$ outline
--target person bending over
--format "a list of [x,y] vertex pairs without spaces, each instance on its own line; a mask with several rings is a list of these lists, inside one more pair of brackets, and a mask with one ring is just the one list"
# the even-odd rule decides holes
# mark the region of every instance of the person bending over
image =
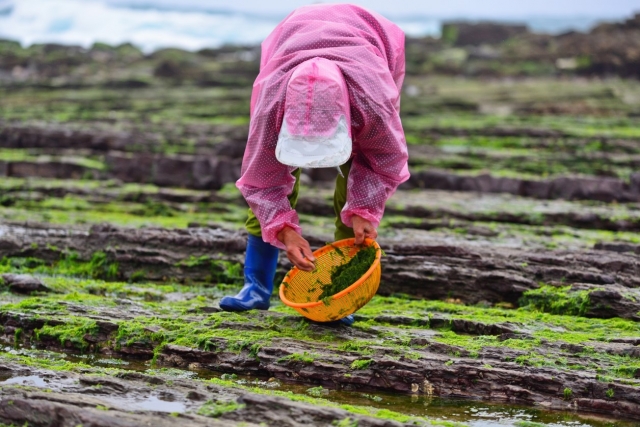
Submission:
[[[409,176],[407,147],[399,115],[401,88],[405,73],[404,34],[397,26],[381,16],[358,6],[343,4],[305,6],[294,11],[280,23],[262,44],[260,71],[252,90],[249,136],[243,159],[241,177],[236,184],[250,207],[246,227],[249,234],[244,271],[245,285],[237,295],[224,297],[220,302],[222,310],[237,311],[269,308],[279,250],[285,250],[290,261],[301,270],[312,271],[315,260],[308,242],[302,235],[295,207],[298,198],[301,167],[339,167],[334,196],[335,240],[355,237],[357,245],[367,238],[375,239],[386,201]],[[354,317],[348,316],[342,323],[351,324]]]

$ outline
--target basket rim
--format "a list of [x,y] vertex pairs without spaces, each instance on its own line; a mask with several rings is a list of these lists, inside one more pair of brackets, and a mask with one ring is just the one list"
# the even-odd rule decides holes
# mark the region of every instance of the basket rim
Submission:
[[[367,246],[374,246],[376,249],[376,258],[365,274],[357,281],[345,289],[333,295],[329,298],[333,300],[338,299],[354,290],[363,284],[371,275],[378,266],[379,266],[382,252],[380,247],[375,240],[368,238],[364,240],[363,244]],[[296,303],[288,300],[284,295],[285,287],[285,283],[287,283],[297,274],[301,271],[295,265],[282,282],[280,286],[279,293],[280,299],[284,304],[293,308],[313,308],[324,304],[323,300],[303,303]],[[347,238],[327,245],[313,252],[314,256],[320,256],[338,247],[355,246],[355,238]]]

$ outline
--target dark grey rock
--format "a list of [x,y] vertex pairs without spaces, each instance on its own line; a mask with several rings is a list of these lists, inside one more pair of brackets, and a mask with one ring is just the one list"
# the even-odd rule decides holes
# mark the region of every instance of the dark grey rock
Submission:
[[27,274],[4,274],[0,276],[6,287],[7,285],[12,292],[27,294],[34,292],[50,292],[51,290],[42,283],[39,279]]

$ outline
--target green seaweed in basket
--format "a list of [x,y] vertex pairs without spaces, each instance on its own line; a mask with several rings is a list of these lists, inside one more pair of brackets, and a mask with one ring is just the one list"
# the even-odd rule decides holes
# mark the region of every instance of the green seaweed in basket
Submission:
[[351,260],[344,264],[332,268],[331,275],[331,283],[322,285],[322,292],[317,300],[324,300],[342,291],[350,286],[360,279],[368,270],[375,260],[377,249],[373,246],[367,246],[359,251]]

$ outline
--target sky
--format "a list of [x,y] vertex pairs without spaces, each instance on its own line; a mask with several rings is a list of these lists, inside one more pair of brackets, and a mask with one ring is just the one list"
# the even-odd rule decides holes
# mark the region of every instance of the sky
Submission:
[[[640,13],[640,0],[478,0],[395,0],[357,0],[349,2],[361,5],[387,15],[408,15],[417,13],[428,16],[441,17],[459,16],[503,19],[530,16],[594,16],[606,18],[630,15],[634,11]],[[229,9],[247,12],[283,14],[301,5],[316,3],[332,3],[321,1],[287,0],[182,0],[178,2],[174,0],[108,0],[114,4],[149,4],[171,6],[181,5],[183,7],[193,6],[210,9]]]
[[[78,45],[89,47],[95,42],[114,44],[131,42],[148,52],[165,47],[177,47],[192,50],[229,44],[252,45],[260,43],[289,12],[297,7],[318,1],[310,0],[0,0],[0,38],[16,40],[26,46],[36,43],[57,43]],[[556,33],[572,30],[586,31],[602,20],[619,20],[631,17],[634,11],[640,13],[640,0],[422,0],[354,0],[353,2],[381,13],[399,25],[408,36],[439,36],[442,21],[447,19],[496,20],[525,23],[534,31]]]

